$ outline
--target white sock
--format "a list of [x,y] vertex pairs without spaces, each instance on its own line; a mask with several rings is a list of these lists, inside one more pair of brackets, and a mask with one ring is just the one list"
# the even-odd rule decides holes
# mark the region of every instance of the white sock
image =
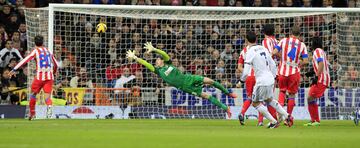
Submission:
[[274,119],[270,113],[269,113],[267,109],[264,105],[260,103],[256,108],[262,115],[272,123],[276,123],[277,122],[276,119]]
[[278,101],[273,99],[270,103],[269,101],[269,105],[276,109],[277,112],[282,116],[283,116],[287,117],[288,115],[289,114],[285,111],[286,110],[282,108],[282,107],[278,102]]

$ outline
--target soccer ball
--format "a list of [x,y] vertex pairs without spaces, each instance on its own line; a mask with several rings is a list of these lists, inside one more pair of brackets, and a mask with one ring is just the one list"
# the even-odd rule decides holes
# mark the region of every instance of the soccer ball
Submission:
[[107,28],[107,27],[105,23],[100,23],[96,26],[96,30],[98,33],[102,33],[106,32]]

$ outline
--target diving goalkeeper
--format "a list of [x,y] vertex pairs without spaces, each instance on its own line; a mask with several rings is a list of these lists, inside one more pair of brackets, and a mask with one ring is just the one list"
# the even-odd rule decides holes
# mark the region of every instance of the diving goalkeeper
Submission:
[[230,108],[226,105],[222,103],[215,97],[206,93],[202,92],[203,85],[206,84],[212,85],[220,90],[225,94],[232,98],[236,98],[238,96],[234,93],[230,93],[224,86],[217,82],[209,78],[198,75],[184,74],[177,68],[172,65],[169,55],[165,52],[159,49],[154,48],[150,42],[146,42],[144,47],[147,51],[147,53],[155,52],[161,55],[162,59],[157,57],[155,67],[151,64],[144,60],[135,56],[134,51],[128,50],[127,53],[127,58],[131,60],[135,60],[139,63],[143,65],[151,71],[155,73],[160,77],[167,83],[172,86],[185,92],[202,98],[207,99],[213,104],[219,107],[224,110],[227,114],[230,119],[231,115]]

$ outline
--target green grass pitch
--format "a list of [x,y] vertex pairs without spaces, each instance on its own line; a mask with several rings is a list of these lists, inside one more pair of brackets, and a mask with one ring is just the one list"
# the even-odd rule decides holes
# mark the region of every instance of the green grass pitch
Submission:
[[151,147],[158,148],[162,147],[169,148],[186,148],[190,147],[201,148],[230,148],[234,147],[241,148],[264,147],[291,148],[320,148],[318,147],[330,148],[357,147],[360,137],[360,127],[356,127],[352,121],[322,121],[321,127],[306,127],[302,126],[306,121],[296,121],[294,126],[290,128],[282,126],[276,129],[267,129],[264,127],[257,127],[255,121],[247,121],[247,126],[240,126],[236,120],[152,120],[148,119],[144,120],[42,120],[28,121],[24,119],[4,119],[0,121],[0,148],[11,148],[15,147],[24,148],[30,147],[39,148],[59,148],[88,147],[104,148],[115,147],[119,148],[128,147]]

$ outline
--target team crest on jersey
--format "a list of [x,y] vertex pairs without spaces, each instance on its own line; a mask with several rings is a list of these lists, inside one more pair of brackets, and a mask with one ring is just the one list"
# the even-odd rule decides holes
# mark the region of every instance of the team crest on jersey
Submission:
[[168,69],[164,72],[166,76],[168,76],[174,68],[172,67],[168,67]]

